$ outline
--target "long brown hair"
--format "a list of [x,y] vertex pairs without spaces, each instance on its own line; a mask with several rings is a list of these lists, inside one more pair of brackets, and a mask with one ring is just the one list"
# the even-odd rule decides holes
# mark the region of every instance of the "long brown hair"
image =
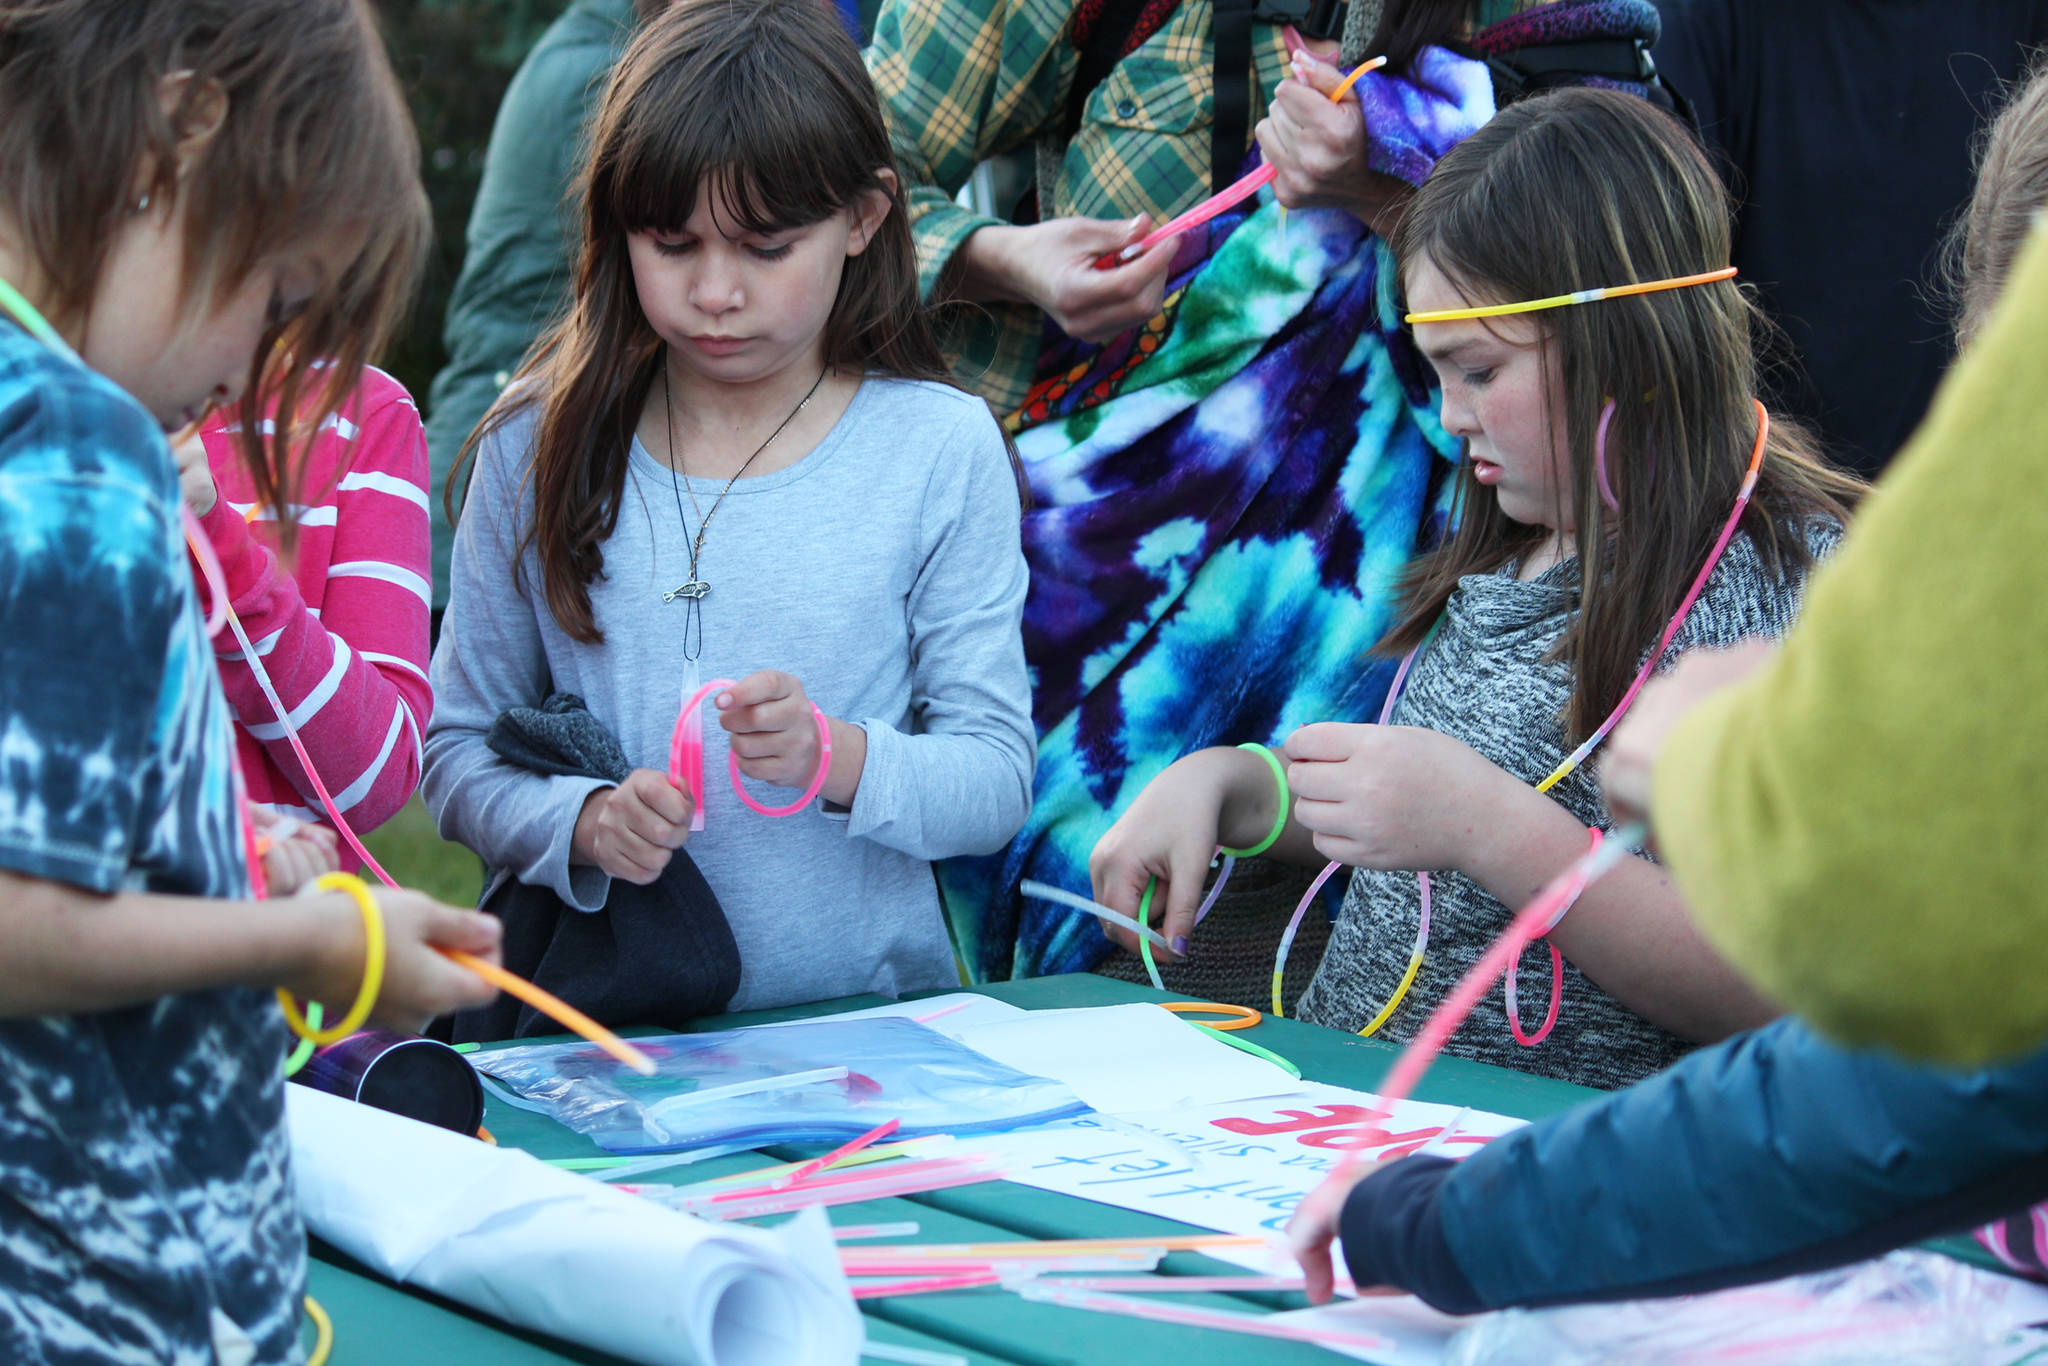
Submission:
[[[427,247],[430,218],[419,176],[417,139],[366,0],[0,0],[0,180],[10,214],[60,328],[85,318],[139,182],[158,210],[186,197],[183,302],[216,302],[236,292],[265,259],[308,241],[335,241],[349,250],[297,318],[274,323],[253,357],[241,411],[242,449],[261,501],[283,507],[295,482],[294,437],[308,438],[342,402],[402,318]],[[217,132],[181,174],[176,146],[199,117],[200,101],[224,97],[225,114]],[[181,107],[165,111],[158,94],[165,77],[189,71]],[[262,415],[269,405],[299,420],[277,422],[266,440]]]
[[2038,58],[1982,133],[1977,148],[1975,185],[1969,205],[1950,235],[1944,261],[1946,281],[1954,304],[1957,342],[1964,345],[1988,316],[2005,285],[2007,274],[2048,198],[2048,58]]
[[[1571,499],[1579,570],[1580,612],[1558,647],[1576,675],[1564,722],[1574,741],[1590,733],[1620,699],[1707,556],[1737,497],[1757,431],[1755,345],[1766,324],[1743,288],[1726,281],[1539,312],[1547,388],[1564,395],[1569,473],[1559,497]],[[1394,242],[1404,275],[1424,256],[1473,304],[1542,298],[1589,288],[1696,274],[1727,264],[1732,234],[1726,194],[1693,139],[1675,119],[1633,95],[1578,87],[1538,95],[1509,107],[1440,161],[1407,210]],[[1846,520],[1864,485],[1822,463],[1807,432],[1774,413],[1757,489],[1741,524],[1773,574],[1790,577],[1810,565],[1804,523],[1817,516]],[[1457,474],[1457,521],[1442,548],[1416,561],[1404,579],[1404,617],[1381,648],[1401,652],[1421,642],[1465,574],[1494,572],[1540,546],[1548,529],[1512,522],[1462,463]],[[1597,484],[1593,456],[1595,429],[1608,398],[1617,402],[1606,445],[1608,471],[1621,511],[1609,518]]]
[[640,308],[628,252],[629,232],[678,230],[693,214],[698,194],[714,183],[730,217],[746,231],[768,234],[821,222],[875,191],[888,197],[890,210],[865,250],[848,260],[822,336],[826,364],[853,373],[952,382],[918,295],[915,255],[902,191],[884,172],[894,170],[885,125],[862,59],[830,6],[811,0],[682,0],[643,28],[620,62],[599,105],[581,184],[583,233],[573,297],[567,314],[547,331],[465,451],[527,407],[539,407],[533,454],[534,517],[520,544],[536,546],[547,606],[562,630],[581,642],[602,641],[588,593],[620,509],[631,441],[648,392],[663,363],[664,346]]

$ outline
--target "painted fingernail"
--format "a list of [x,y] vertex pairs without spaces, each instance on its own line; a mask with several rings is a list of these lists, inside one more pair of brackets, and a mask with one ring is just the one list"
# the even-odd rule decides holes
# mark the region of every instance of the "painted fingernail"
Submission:
[[1186,955],[1188,948],[1188,940],[1186,936],[1180,936],[1172,939],[1172,949],[1178,955]]

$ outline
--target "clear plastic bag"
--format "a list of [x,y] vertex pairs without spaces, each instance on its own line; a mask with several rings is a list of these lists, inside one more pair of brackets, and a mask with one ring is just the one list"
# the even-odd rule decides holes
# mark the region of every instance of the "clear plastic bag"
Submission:
[[2004,1366],[2030,1359],[2048,1338],[2021,1327],[2041,1317],[2045,1302],[2037,1287],[1927,1252],[1898,1253],[1831,1271],[1701,1295],[1534,1310],[1513,1310],[1487,1315],[1460,1332],[1445,1351],[1444,1366],[1640,1366],[1878,1366]]
[[[963,1135],[1029,1127],[1085,1113],[1088,1107],[1060,1082],[1019,1072],[916,1022],[899,1017],[872,1017],[698,1034],[653,1036],[633,1041],[657,1063],[655,1076],[639,1077],[587,1043],[535,1045],[471,1054],[476,1069],[510,1089],[525,1104],[620,1154],[851,1139],[889,1119],[901,1120],[897,1140],[939,1133]],[[845,1073],[790,1086],[771,1085],[776,1079],[842,1067]]]

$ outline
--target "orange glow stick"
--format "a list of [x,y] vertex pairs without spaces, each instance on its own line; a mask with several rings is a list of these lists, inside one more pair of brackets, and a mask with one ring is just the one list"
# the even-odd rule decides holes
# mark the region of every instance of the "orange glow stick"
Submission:
[[454,962],[472,971],[500,990],[521,1000],[643,1075],[653,1076],[657,1068],[651,1058],[579,1010],[527,980],[496,965],[461,950],[439,948],[439,952]]

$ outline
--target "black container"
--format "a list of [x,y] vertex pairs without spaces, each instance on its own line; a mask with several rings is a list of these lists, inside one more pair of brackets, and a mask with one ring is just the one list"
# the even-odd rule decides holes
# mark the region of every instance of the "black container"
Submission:
[[444,1042],[382,1029],[369,1029],[317,1050],[292,1080],[347,1099],[468,1135],[476,1134],[482,1122],[485,1101],[481,1083],[467,1061]]

